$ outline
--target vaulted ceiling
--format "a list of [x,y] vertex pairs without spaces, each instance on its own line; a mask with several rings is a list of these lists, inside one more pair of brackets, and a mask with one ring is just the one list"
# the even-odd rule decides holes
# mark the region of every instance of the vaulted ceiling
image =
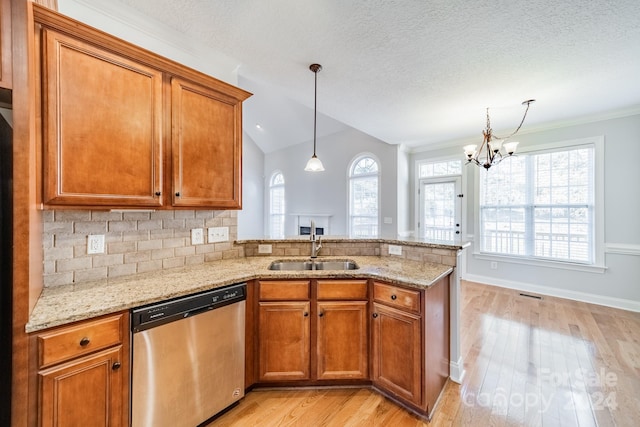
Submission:
[[323,69],[318,75],[319,135],[328,134],[350,126],[391,144],[420,146],[478,136],[485,124],[485,109],[489,106],[494,130],[509,130],[517,126],[523,112],[522,101],[535,97],[524,128],[557,124],[604,113],[640,110],[640,2],[636,0],[500,0],[494,1],[424,0],[118,0],[238,61],[238,84],[255,94],[245,105],[245,129],[265,153],[312,139],[313,74],[308,68],[311,63],[322,63]]

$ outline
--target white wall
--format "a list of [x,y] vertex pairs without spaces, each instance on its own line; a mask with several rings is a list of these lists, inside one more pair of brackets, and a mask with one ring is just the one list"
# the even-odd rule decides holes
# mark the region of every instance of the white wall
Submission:
[[[467,257],[467,271],[462,273],[464,278],[481,282],[593,302],[608,305],[624,307],[640,311],[640,219],[640,167],[636,164],[640,156],[640,114],[624,117],[517,135],[522,148],[539,144],[597,136],[604,136],[604,215],[605,263],[607,268],[604,273],[570,270],[519,264],[500,261],[497,270],[490,269],[490,260],[481,259],[473,255],[473,247],[466,251]],[[466,202],[466,222],[469,240],[475,238],[474,197],[474,175],[471,171],[474,166],[468,165],[464,170],[467,175]],[[428,152],[413,153],[411,157],[413,168],[416,160],[454,155],[463,157],[461,145]],[[412,213],[415,206],[415,196],[412,200]]]
[[[305,172],[304,167],[313,150],[312,141],[289,147],[265,155],[265,186],[276,169],[282,171],[285,179],[285,196],[287,213],[299,213],[332,214],[330,231],[330,235],[347,235],[347,168],[354,157],[363,152],[373,153],[381,161],[380,212],[381,222],[384,217],[392,217],[392,224],[381,224],[381,236],[394,238],[397,234],[397,177],[398,173],[397,148],[354,129],[348,130],[317,139],[317,154],[323,163],[326,171],[317,173]],[[295,219],[287,215],[285,229],[287,235],[296,235]]]
[[410,208],[412,195],[411,190],[411,183],[412,179],[410,162],[411,156],[402,145],[397,145],[397,191],[397,231],[399,236],[408,237],[412,235],[413,227],[411,221],[411,212]]
[[243,173],[242,186],[242,210],[238,212],[238,239],[242,240],[245,239],[262,237],[264,228],[264,154],[246,132],[243,135],[243,164],[242,169]]

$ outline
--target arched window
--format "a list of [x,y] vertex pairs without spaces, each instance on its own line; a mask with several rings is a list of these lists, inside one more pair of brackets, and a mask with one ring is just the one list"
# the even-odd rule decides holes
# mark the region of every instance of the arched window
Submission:
[[269,233],[271,238],[284,238],[285,214],[285,182],[283,174],[279,171],[275,171],[272,175],[269,186]]
[[355,158],[349,169],[349,235],[355,237],[377,237],[379,232],[379,169],[378,162],[372,155],[364,154]]

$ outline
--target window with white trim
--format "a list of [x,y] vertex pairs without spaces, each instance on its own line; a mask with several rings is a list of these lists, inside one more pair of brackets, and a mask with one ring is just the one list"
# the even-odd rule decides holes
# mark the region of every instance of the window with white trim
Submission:
[[508,158],[486,170],[480,170],[479,235],[480,253],[505,255],[533,259],[585,264],[591,265],[596,263],[595,204],[595,157],[596,149],[594,143],[553,148],[549,150],[527,152]]
[[356,158],[352,163],[349,169],[349,235],[353,237],[377,237],[379,230],[379,168],[377,160],[367,154]]
[[284,238],[285,214],[285,182],[283,174],[277,170],[271,177],[269,188],[269,233],[271,238]]
[[418,171],[418,178],[426,178],[458,175],[462,175],[462,160],[455,159],[457,160],[429,161],[425,161],[419,162],[417,167]]

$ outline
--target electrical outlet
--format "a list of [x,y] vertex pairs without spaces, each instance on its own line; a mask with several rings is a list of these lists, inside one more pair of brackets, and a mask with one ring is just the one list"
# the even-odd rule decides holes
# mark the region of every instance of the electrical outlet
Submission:
[[496,270],[498,267],[498,263],[494,261],[490,263],[490,267],[492,270]]
[[87,254],[99,254],[105,252],[105,235],[89,235],[87,242]]
[[258,253],[261,254],[271,254],[272,252],[272,245],[270,244],[259,244],[258,247]]
[[229,227],[209,227],[208,230],[208,243],[221,242],[225,242],[229,240]]
[[191,244],[194,245],[204,244],[204,232],[202,228],[191,229]]
[[394,245],[389,245],[388,249],[390,255],[402,255],[402,246]]

